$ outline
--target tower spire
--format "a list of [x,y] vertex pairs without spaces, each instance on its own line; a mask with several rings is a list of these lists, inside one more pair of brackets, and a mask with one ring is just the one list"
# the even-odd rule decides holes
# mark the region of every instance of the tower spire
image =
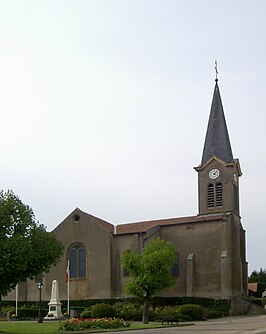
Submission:
[[215,156],[221,159],[226,162],[230,162],[233,160],[233,156],[230,141],[225,118],[218,84],[218,80],[217,76],[218,72],[217,67],[217,62],[215,62],[216,77],[215,81],[215,85],[213,97],[209,119],[207,131],[205,141],[202,158],[201,165],[204,165],[211,157]]

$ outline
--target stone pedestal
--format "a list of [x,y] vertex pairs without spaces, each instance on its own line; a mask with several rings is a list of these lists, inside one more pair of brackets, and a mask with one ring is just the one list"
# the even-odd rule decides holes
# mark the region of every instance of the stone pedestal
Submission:
[[61,307],[62,303],[60,302],[59,295],[58,283],[57,280],[53,280],[52,285],[51,299],[49,303],[48,302],[49,307],[49,311],[45,319],[59,319],[63,317],[61,310]]

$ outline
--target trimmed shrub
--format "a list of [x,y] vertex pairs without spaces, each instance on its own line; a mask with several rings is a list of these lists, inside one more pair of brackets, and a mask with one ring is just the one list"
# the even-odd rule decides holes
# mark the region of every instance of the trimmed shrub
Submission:
[[156,307],[170,305],[177,305],[194,304],[202,306],[204,308],[213,309],[221,311],[225,314],[223,315],[229,315],[230,305],[230,300],[224,299],[217,299],[201,297],[153,297],[152,302],[152,304]]
[[92,318],[92,310],[90,309],[85,309],[85,310],[81,312],[80,317],[82,318],[86,318],[84,319],[88,318]]
[[1,314],[4,318],[7,314],[8,311],[11,315],[15,313],[15,307],[13,306],[4,306],[6,307],[2,307],[1,310]]
[[[164,316],[173,315],[177,316],[180,322],[185,321],[208,319],[223,317],[225,313],[221,310],[215,309],[203,308],[197,305],[192,305],[187,306],[187,304],[182,306],[178,305],[167,306],[149,307],[149,321],[161,321]],[[141,321],[142,317],[143,305],[132,303],[127,302],[119,302],[113,305],[116,310],[116,316],[125,320],[132,321]],[[195,315],[195,309],[200,310],[198,316]],[[188,307],[189,311],[186,311]],[[193,312],[190,310],[193,309]]]
[[218,310],[212,310],[206,309],[204,312],[204,317],[206,317],[208,319],[220,318],[224,316],[224,313],[222,311]]
[[177,313],[185,317],[187,317],[187,320],[203,320],[204,310],[201,306],[192,304],[185,304],[187,305],[183,305],[179,306]]
[[173,315],[177,316],[178,312],[177,313],[178,307],[179,306],[166,306],[162,307],[157,307],[154,309],[155,319],[153,320],[161,321],[161,320],[164,316]]
[[258,305],[258,306],[263,307],[264,307],[265,303],[265,302],[264,298],[255,297],[251,297],[251,302]]
[[114,307],[108,304],[107,304],[101,303],[103,304],[97,304],[92,307],[92,317],[95,318],[110,318],[115,317],[116,314],[115,309]]
[[[22,319],[28,319],[37,318],[39,314],[39,310],[38,309],[28,308],[19,308],[18,310],[18,314],[17,318]],[[41,314],[43,318],[47,313],[49,309],[41,309]]]
[[142,314],[143,306],[142,306],[138,304],[127,302],[117,302],[117,303],[113,305],[116,311],[116,316],[120,318],[125,320],[136,321],[141,321],[142,317]]

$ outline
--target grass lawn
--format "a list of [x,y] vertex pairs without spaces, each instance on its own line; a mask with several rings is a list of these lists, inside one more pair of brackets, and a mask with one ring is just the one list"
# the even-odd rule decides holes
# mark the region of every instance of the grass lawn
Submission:
[[53,321],[40,323],[36,322],[22,321],[0,321],[0,333],[13,333],[28,334],[33,333],[31,334],[43,333],[48,334],[57,333],[61,333],[58,331],[59,325],[59,321]]
[[[48,334],[71,333],[75,333],[77,332],[61,331],[57,330],[60,326],[59,321],[49,321],[41,323],[36,322],[24,321],[0,321],[0,334],[6,333],[11,334],[37,334],[41,333]],[[166,327],[168,326],[163,326],[159,323],[152,323],[145,325],[141,323],[132,323],[130,327],[119,329],[126,331],[134,329],[146,329],[160,327]],[[90,332],[98,333],[96,332],[102,332],[105,330],[94,330]],[[85,329],[84,333],[88,333],[90,331]],[[107,331],[111,332],[112,330]]]

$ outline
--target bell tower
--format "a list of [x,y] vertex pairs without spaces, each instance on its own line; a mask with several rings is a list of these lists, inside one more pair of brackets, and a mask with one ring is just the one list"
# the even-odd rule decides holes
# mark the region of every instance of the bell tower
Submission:
[[198,172],[198,193],[199,215],[225,212],[235,212],[239,217],[239,178],[242,174],[241,172],[239,160],[233,158],[231,146],[220,94],[217,77],[216,77],[212,103],[210,113],[203,151],[201,164],[194,169]]

